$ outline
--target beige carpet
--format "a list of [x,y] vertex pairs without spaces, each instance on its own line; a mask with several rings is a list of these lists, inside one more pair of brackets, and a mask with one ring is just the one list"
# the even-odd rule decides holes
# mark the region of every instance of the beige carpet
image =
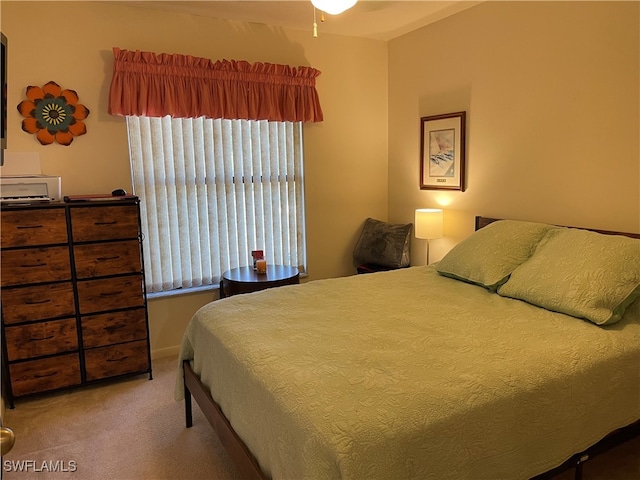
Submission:
[[[15,409],[6,411],[5,424],[16,432],[16,446],[3,460],[2,479],[39,480],[55,479],[94,480],[181,480],[225,480],[239,477],[208,423],[194,401],[194,427],[185,429],[183,404],[173,400],[174,383],[177,370],[177,358],[171,357],[153,361],[154,379],[149,381],[147,376],[140,376],[89,388],[17,401]],[[584,480],[640,480],[640,437],[585,464]],[[569,480],[573,478],[573,472],[567,472],[553,480]],[[13,470],[21,465],[29,470],[20,472]],[[57,471],[47,472],[46,467]]]
[[[3,459],[3,479],[112,480],[142,480],[181,479],[190,480],[233,479],[239,477],[202,413],[194,404],[194,427],[185,429],[183,403],[174,402],[173,396],[177,367],[177,357],[157,359],[153,363],[153,381],[145,375],[70,392],[16,401],[16,409],[6,409],[6,425],[16,433],[16,445]],[[40,469],[42,461],[62,467],[72,470],[71,461],[76,462],[76,472],[35,472],[33,468],[26,472],[7,471],[7,461],[16,462],[33,459]]]

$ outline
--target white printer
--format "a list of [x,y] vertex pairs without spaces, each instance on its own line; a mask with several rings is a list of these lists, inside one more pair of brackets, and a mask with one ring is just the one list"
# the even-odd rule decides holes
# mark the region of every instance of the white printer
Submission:
[[31,152],[13,152],[5,151],[4,161],[0,169],[0,200],[1,204],[22,203],[33,203],[57,201],[62,200],[61,187],[61,177],[41,174],[41,170],[39,154]]
[[61,200],[61,177],[57,176],[37,175],[17,175],[13,176],[4,176],[0,177],[0,200],[2,204],[15,203],[29,203],[48,202]]

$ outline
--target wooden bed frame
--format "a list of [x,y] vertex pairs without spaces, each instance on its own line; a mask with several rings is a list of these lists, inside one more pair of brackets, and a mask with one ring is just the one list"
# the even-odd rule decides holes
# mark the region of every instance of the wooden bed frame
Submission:
[[[213,399],[209,390],[201,381],[190,365],[189,361],[183,361],[183,368],[186,428],[193,426],[192,413],[192,396],[197,403],[206,417],[242,478],[248,480],[270,480],[269,476],[262,471],[257,461],[240,437],[236,433],[219,406]],[[584,463],[605,452],[635,437],[640,435],[640,419],[632,424],[612,432],[600,441],[585,450],[574,455],[558,467],[536,476],[531,480],[542,480],[549,479],[571,468],[575,468],[575,480],[581,480]],[[475,216],[475,229],[478,230],[500,219]],[[627,236],[640,239],[640,234],[589,229],[598,233]]]
[[[570,228],[576,228],[580,229],[593,231],[598,233],[610,235],[620,235],[640,239],[640,233],[617,232],[617,231],[602,230],[580,227],[567,227]],[[475,229],[476,231],[492,223],[501,219],[487,217],[477,216],[475,218]]]
[[270,478],[260,468],[256,459],[236,433],[218,405],[213,399],[208,388],[203,384],[191,367],[189,361],[183,361],[186,428],[190,428],[193,424],[192,417],[192,406],[191,395],[194,398],[214,430],[220,441],[227,451],[232,462],[238,470],[242,478],[248,480],[266,480]]

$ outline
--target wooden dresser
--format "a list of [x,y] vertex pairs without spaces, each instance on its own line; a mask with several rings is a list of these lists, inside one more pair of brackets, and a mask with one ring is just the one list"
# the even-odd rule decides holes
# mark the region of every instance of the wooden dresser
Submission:
[[3,374],[11,406],[15,397],[84,385],[105,379],[126,375],[147,373],[152,379],[148,323],[138,199],[128,200],[48,204],[21,206],[3,206],[1,214],[1,260],[2,352]]

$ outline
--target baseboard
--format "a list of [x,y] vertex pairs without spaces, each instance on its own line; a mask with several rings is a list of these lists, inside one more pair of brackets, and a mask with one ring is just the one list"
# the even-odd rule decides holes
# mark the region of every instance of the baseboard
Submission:
[[172,346],[159,349],[151,349],[151,356],[152,360],[157,359],[173,356],[178,356],[180,349],[179,345]]

